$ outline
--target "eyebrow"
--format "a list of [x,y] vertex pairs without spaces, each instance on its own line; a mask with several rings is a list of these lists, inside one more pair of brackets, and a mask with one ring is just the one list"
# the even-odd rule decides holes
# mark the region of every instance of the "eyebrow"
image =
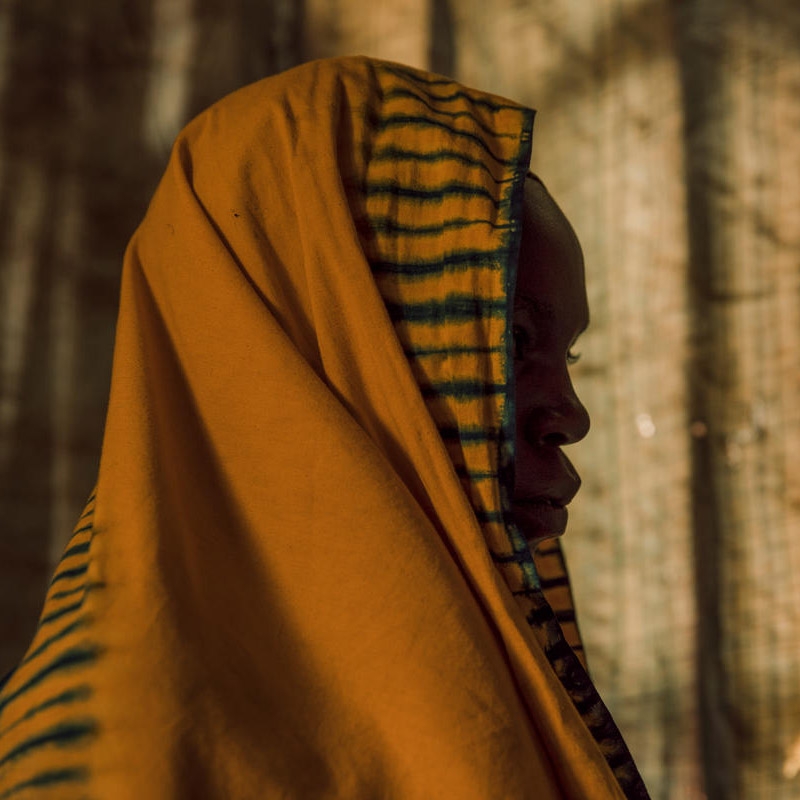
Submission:
[[514,306],[522,305],[533,311],[536,316],[548,319],[554,319],[556,316],[556,309],[554,305],[546,301],[531,298],[525,295],[519,295],[515,297]]

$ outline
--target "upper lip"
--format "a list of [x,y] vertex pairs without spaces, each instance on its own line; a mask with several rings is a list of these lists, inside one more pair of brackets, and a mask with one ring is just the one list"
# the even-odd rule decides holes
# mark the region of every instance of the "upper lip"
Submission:
[[517,504],[532,504],[547,503],[556,507],[563,507],[569,504],[579,489],[579,485],[562,492],[545,492],[535,495],[516,497],[513,498],[513,502]]

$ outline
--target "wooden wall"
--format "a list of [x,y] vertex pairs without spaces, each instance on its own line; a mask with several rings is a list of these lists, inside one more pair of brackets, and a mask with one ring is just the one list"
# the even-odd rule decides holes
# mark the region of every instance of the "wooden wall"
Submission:
[[535,106],[534,167],[573,221],[585,251],[592,316],[575,381],[593,417],[593,433],[572,450],[584,480],[566,541],[592,673],[627,738],[654,797],[665,800],[800,797],[800,86],[800,6],[792,0],[596,0],[458,0],[150,0],[116,3],[5,0],[0,3],[0,520],[0,674],[15,662],[31,635],[48,577],[95,478],[106,405],[122,252],[163,169],[173,137],[191,116],[235,87],[307,59],[345,53],[365,53],[429,68]]

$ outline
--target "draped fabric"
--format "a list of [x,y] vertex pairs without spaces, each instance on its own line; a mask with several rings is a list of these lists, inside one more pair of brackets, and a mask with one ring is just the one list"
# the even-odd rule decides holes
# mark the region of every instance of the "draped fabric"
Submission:
[[97,486],[56,570],[31,648],[0,689],[0,797],[592,798],[647,797],[627,749],[583,668],[566,573],[557,543],[546,543],[535,558],[507,515],[514,464],[514,401],[509,329],[533,112],[519,105],[398,64],[361,58],[316,61],[235,92],[193,121],[177,138],[166,174],[126,253],[108,414]]

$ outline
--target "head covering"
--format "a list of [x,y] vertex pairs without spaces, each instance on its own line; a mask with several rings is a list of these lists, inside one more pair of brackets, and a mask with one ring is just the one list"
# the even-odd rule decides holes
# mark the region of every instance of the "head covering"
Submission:
[[579,647],[559,546],[547,542],[537,563],[507,512],[513,481],[514,414],[510,322],[533,113],[519,105],[398,64],[355,57],[313,62],[241,89],[203,113],[179,135],[165,175],[125,255],[110,401],[97,487],[55,574],[32,646],[0,692],[0,796],[140,798],[573,798],[577,800],[647,796],[627,750],[570,644]]

